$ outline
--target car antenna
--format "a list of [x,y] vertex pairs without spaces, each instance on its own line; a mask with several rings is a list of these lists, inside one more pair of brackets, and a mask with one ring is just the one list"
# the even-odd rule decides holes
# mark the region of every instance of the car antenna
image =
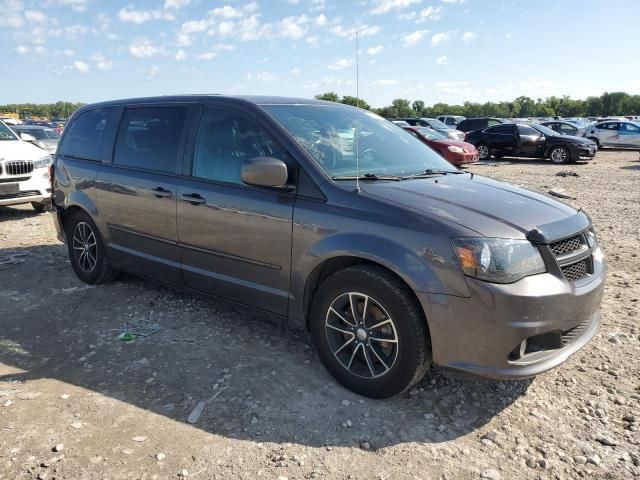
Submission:
[[[356,108],[359,108],[359,51],[358,53],[359,45],[359,33],[356,29],[355,35],[356,53]],[[355,192],[360,194],[359,173],[359,156],[358,133],[357,123],[354,131],[355,137],[355,143],[356,165],[356,187]]]

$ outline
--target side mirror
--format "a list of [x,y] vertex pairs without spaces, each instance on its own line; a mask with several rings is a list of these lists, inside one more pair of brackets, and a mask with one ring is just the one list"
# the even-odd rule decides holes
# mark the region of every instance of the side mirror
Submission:
[[271,157],[252,157],[254,158],[245,159],[241,167],[241,180],[245,183],[249,185],[272,188],[285,188],[288,177],[288,172],[286,164],[281,160]]
[[35,141],[36,139],[35,137],[27,133],[23,133],[25,132],[19,134],[21,139],[24,141],[31,142]]

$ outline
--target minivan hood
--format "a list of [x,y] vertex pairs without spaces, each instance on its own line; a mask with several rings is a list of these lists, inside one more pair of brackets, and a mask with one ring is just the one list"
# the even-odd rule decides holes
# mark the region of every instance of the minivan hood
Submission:
[[0,142],[0,160],[28,160],[32,161],[45,157],[48,153],[42,149],[28,142],[22,140],[16,141],[12,140],[8,141],[4,140]]
[[380,198],[437,216],[468,228],[484,236],[500,238],[525,238],[530,231],[540,226],[564,220],[576,215],[577,211],[573,208],[550,198],[515,186],[476,175],[460,174],[438,176],[422,179],[414,179],[399,181],[360,182],[362,190],[371,195]]

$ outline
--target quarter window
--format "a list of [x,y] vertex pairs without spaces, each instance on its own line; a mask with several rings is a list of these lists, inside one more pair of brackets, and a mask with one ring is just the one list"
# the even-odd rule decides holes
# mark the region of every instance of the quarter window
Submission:
[[105,137],[106,132],[113,127],[115,130],[115,124],[118,119],[118,110],[114,108],[104,108],[87,111],[79,114],[67,128],[63,143],[60,147],[59,151],[60,155],[89,160],[101,161]]
[[622,130],[629,132],[638,133],[640,133],[640,127],[629,123],[625,123],[627,124],[622,124]]
[[243,160],[256,157],[272,157],[277,158],[288,163],[285,151],[278,145],[276,141],[252,120],[241,114],[229,110],[219,109],[208,109],[203,113],[198,133],[194,155],[192,172],[192,176],[215,181],[237,184],[243,184],[241,180],[241,169]]
[[137,168],[148,169],[168,173],[176,173],[182,160],[182,138],[185,127],[188,109],[184,107],[151,107],[147,108],[133,108],[125,110],[116,145],[114,164]]
[[500,125],[487,129],[488,134],[489,133],[496,134],[511,135],[513,134],[513,130],[511,125]]

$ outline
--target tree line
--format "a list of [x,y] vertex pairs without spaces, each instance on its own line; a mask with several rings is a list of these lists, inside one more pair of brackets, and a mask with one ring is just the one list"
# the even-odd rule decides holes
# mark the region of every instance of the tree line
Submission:
[[[442,115],[459,115],[467,117],[489,116],[503,118],[549,117],[557,116],[568,117],[640,115],[640,95],[633,95],[623,92],[606,92],[597,97],[593,96],[585,99],[573,99],[568,96],[532,99],[526,96],[521,96],[512,101],[478,103],[474,102],[465,102],[461,105],[451,105],[444,103],[437,103],[428,107],[423,100],[411,100],[399,98],[392,101],[391,105],[380,108],[373,108],[364,100],[348,95],[340,97],[336,92],[327,92],[314,97],[318,99],[357,106],[374,112],[385,117],[436,117]],[[59,102],[48,104],[36,104],[32,103],[0,105],[0,113],[18,113],[21,118],[30,117],[66,118],[84,103],[80,102]]]
[[79,102],[67,102],[59,101],[55,103],[43,104],[26,103],[24,104],[12,104],[0,105],[0,113],[17,113],[21,118],[34,117],[45,117],[49,119],[55,119],[68,118],[73,112],[85,103]]
[[472,102],[465,102],[461,105],[451,105],[444,103],[437,103],[428,107],[423,100],[417,100],[411,102],[407,99],[398,98],[392,101],[391,105],[380,108],[372,108],[366,101],[350,96],[339,97],[336,92],[328,92],[314,96],[317,99],[358,106],[374,112],[384,117],[436,117],[442,115],[459,115],[467,117],[487,116],[505,118],[552,117],[584,117],[593,116],[597,117],[627,115],[640,115],[640,95],[633,95],[623,92],[606,92],[597,97],[593,96],[583,99],[573,99],[568,96],[552,96],[545,99],[535,99],[525,96],[521,96],[512,101],[478,103]]

